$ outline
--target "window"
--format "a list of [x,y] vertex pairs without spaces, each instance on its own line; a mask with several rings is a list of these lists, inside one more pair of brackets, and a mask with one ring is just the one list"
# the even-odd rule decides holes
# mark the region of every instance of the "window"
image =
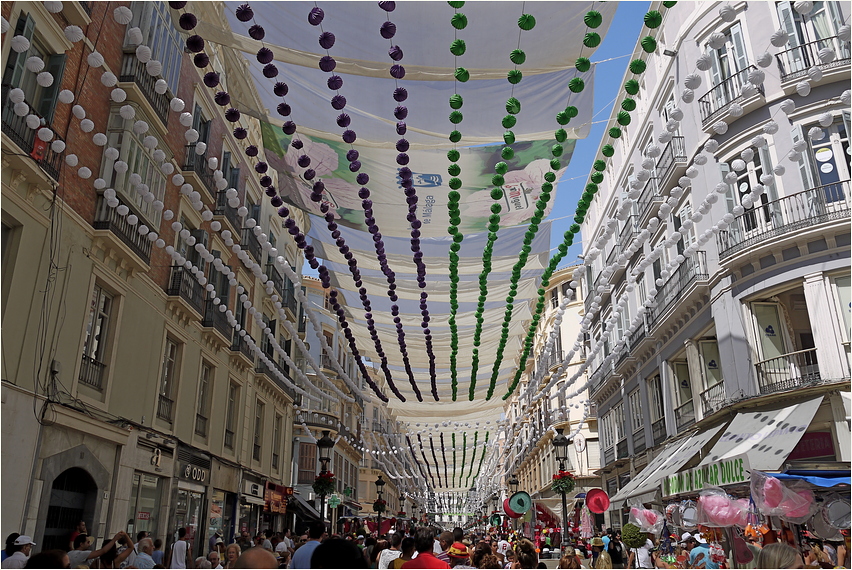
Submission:
[[[127,28],[138,27],[142,30],[143,36],[142,44],[149,46],[152,51],[151,59],[157,60],[162,63],[162,76],[167,81],[170,93],[177,93],[180,75],[181,59],[183,52],[183,43],[179,31],[174,27],[168,5],[164,1],[133,1],[130,7],[134,15],[133,19]],[[136,46],[125,39],[124,45],[127,50],[132,51]]]
[[[707,50],[711,57],[711,86],[716,86],[749,67],[741,25],[738,21],[725,33],[726,41],[720,49],[713,49],[708,46]],[[747,78],[743,77],[737,85],[737,95],[742,84],[746,82]],[[731,101],[735,96],[726,99],[726,103]],[[723,89],[726,95],[732,95],[727,90]]]
[[675,230],[681,232],[681,237],[677,244],[677,248],[678,254],[682,254],[685,249],[696,242],[696,238],[695,234],[694,225],[690,225],[689,230],[681,230],[683,222],[690,219],[692,215],[691,201],[687,200],[681,207],[678,212],[673,218],[673,225]]
[[190,235],[194,239],[193,246],[178,233],[177,236],[177,243],[175,249],[184,257],[203,272],[207,263],[200,253],[194,248],[195,244],[201,243],[206,249],[209,239],[208,233],[202,229],[193,229],[192,226],[186,218],[182,216],[181,221],[182,226],[189,231]]
[[177,342],[172,339],[167,337],[163,360],[159,390],[157,417],[170,422],[173,420],[173,401],[174,399],[177,369],[179,354],[179,346]]
[[640,389],[637,389],[630,393],[628,397],[630,409],[632,430],[634,434],[644,429],[642,417],[642,410]]
[[[672,113],[677,107],[677,102],[673,93],[672,93],[667,100],[661,111],[661,117],[665,126],[670,120],[674,120]],[[680,121],[677,121],[677,128],[673,131],[669,131],[674,136],[681,136],[682,134],[680,128]]]
[[103,389],[103,382],[106,365],[106,356],[108,337],[110,330],[110,317],[113,306],[113,296],[102,289],[99,285],[95,285],[90,302],[82,358],[82,362],[79,379],[82,383],[99,391]]
[[307,442],[300,442],[299,447],[298,476],[297,478],[298,484],[313,484],[316,475],[317,459],[316,455],[317,451],[315,444]]
[[255,409],[254,433],[253,444],[253,459],[257,461],[261,460],[263,424],[264,404],[259,400],[257,399]]
[[[813,1],[813,9],[807,14],[800,14],[794,10],[790,1],[783,1],[776,4],[780,25],[789,35],[789,44],[783,48],[787,51],[786,63],[791,68],[786,70],[788,74],[801,71],[820,63],[813,58],[821,48],[829,47],[838,54],[838,59],[849,59],[849,42],[842,42],[836,37],[838,28],[845,20],[841,13],[839,1]],[[805,45],[813,43],[812,49],[808,49]]]
[[281,443],[282,415],[276,413],[274,417],[273,432],[272,462],[272,468],[277,470],[279,467],[279,458]]
[[[843,110],[829,127],[822,127],[818,124],[808,125],[793,125],[793,142],[804,141],[808,143],[805,151],[799,161],[799,170],[805,189],[825,186],[825,198],[828,203],[845,199],[842,188],[837,183],[843,180],[849,180],[852,167],[849,144],[850,114],[849,110]],[[822,129],[823,137],[817,140],[811,139],[807,134],[813,126]]]
[[626,438],[624,407],[623,401],[615,405],[613,409],[613,434],[617,443]]
[[688,365],[686,361],[674,361],[672,364],[672,370],[677,388],[676,392],[678,407],[684,406],[693,400],[690,374]]
[[658,374],[647,380],[647,384],[649,401],[649,410],[651,422],[656,422],[664,417],[664,413],[663,398],[660,375]]
[[239,398],[239,387],[233,383],[229,385],[226,415],[224,447],[234,450],[234,437],[236,425],[236,417]]
[[614,444],[613,421],[613,412],[611,411],[601,418],[602,427],[601,438],[603,448],[606,449],[612,448]]
[[201,107],[195,103],[193,115],[193,124],[192,128],[199,132],[199,138],[197,142],[202,142],[207,143],[209,138],[210,126],[213,120],[205,119]]
[[202,361],[201,371],[199,380],[198,401],[195,426],[195,433],[203,438],[207,438],[207,425],[209,416],[210,396],[212,392],[213,369],[207,362]]

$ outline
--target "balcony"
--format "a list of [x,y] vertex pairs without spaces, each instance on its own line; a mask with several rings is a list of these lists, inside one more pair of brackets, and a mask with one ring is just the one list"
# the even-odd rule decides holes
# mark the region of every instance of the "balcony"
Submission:
[[330,428],[338,432],[340,420],[337,416],[329,413],[316,410],[304,410],[305,425],[327,428]]
[[652,422],[652,433],[653,441],[655,446],[660,444],[665,440],[667,436],[665,422],[664,417]]
[[678,434],[680,432],[689,426],[695,423],[695,413],[693,400],[690,400],[674,409]]
[[644,429],[641,429],[633,434],[633,453],[636,454],[643,452],[646,448],[646,443],[645,438]]
[[726,230],[720,232],[716,237],[721,260],[737,253],[781,236],[832,221],[850,219],[850,181],[846,180],[810,189],[763,204],[758,204],[734,219]]
[[243,249],[248,251],[257,263],[261,263],[262,257],[262,247],[257,237],[254,233],[253,228],[242,228],[240,244]]
[[[806,75],[808,69],[814,66],[819,66],[824,72],[836,68],[848,68],[850,61],[850,43],[841,40],[836,36],[800,45],[776,54],[776,58],[782,82],[797,79]],[[836,57],[832,62],[824,64],[819,60],[819,50],[827,46],[835,51]]]
[[656,176],[659,188],[665,188],[678,165],[686,166],[688,159],[685,149],[684,136],[673,136],[671,140],[662,151],[660,156],[657,160],[656,169]]
[[[36,137],[37,130],[31,129],[26,125],[26,115],[21,117],[14,113],[14,105],[8,96],[11,85],[3,84],[2,89],[2,132],[7,136],[20,148],[23,153],[33,159],[38,166],[49,176],[58,182],[61,167],[63,162],[62,155],[53,152],[50,143],[45,143]],[[27,103],[29,107],[29,114],[39,115],[33,107]],[[59,136],[54,133],[55,139],[62,140]]]
[[[155,91],[157,78],[149,74],[146,69],[146,65],[139,61],[133,53],[124,54],[118,82],[125,83],[133,83],[165,127],[168,122],[170,97],[168,93],[160,94]],[[135,89],[128,89],[129,98],[133,99]]]
[[87,386],[99,391],[103,391],[103,378],[106,365],[84,354],[82,357],[82,362],[79,377],[79,381]]
[[235,331],[234,332],[230,349],[231,351],[239,354],[249,361],[253,365],[254,363],[254,353],[246,340]]
[[604,450],[604,465],[609,465],[615,461],[615,448],[611,447]]
[[649,219],[655,215],[659,206],[664,200],[664,196],[662,196],[658,179],[652,176],[646,183],[637,201],[637,205],[639,212],[638,222],[640,226],[645,224]]
[[284,278],[273,262],[268,262],[265,269],[265,272],[269,279],[269,280],[273,281],[274,288],[278,295],[283,299],[285,295]]
[[626,218],[624,227],[620,231],[617,243],[619,251],[626,251],[629,245],[634,241],[635,237],[639,234],[636,216],[631,215]]
[[336,367],[335,369],[334,363],[336,359],[326,354],[321,354],[321,367],[326,370],[333,372],[336,372]]
[[236,209],[228,205],[228,200],[226,196],[226,191],[219,191],[216,196],[216,201],[215,208],[213,211],[214,217],[220,217],[230,225],[230,230],[235,237],[238,234],[242,224]]
[[203,314],[204,295],[205,291],[194,276],[183,266],[174,265],[171,269],[171,273],[167,295],[179,297],[183,301],[191,308],[197,312],[199,316]]
[[292,388],[288,386],[277,377],[276,371],[289,379],[291,378],[286,368],[270,357],[270,360],[273,364],[275,371],[271,369],[263,362],[259,360],[255,369],[256,374],[263,374],[284,392],[290,396],[295,402],[298,398],[296,391]]
[[196,178],[200,184],[206,188],[209,197],[214,201],[218,199],[218,191],[214,180],[213,173],[208,167],[206,158],[202,155],[198,155],[195,150],[197,143],[191,143],[185,146],[185,157],[182,169],[183,173],[188,173]]
[[646,329],[644,323],[632,332],[628,338],[628,345],[631,351],[636,348],[646,337]]
[[[126,246],[146,265],[150,265],[150,256],[153,243],[137,232],[138,226],[129,225],[125,216],[121,216],[116,212],[116,208],[109,207],[103,195],[98,195],[93,228],[97,230],[108,230],[122,243]],[[131,213],[138,215],[133,208],[126,204]]]
[[704,416],[708,416],[719,410],[724,405],[726,398],[726,393],[723,382],[719,382],[713,386],[703,391],[700,395],[702,403]]
[[623,439],[618,441],[616,445],[616,459],[625,459],[629,457],[627,439]]
[[689,257],[679,266],[658,291],[656,306],[648,311],[648,324],[652,327],[668,309],[675,305],[682,299],[682,295],[687,288],[696,281],[709,279],[705,251],[699,250]]
[[231,430],[225,428],[224,439],[224,447],[233,450],[234,448],[234,441],[235,433]]
[[207,437],[208,418],[200,414],[196,414],[195,429],[195,434],[203,438]]
[[157,417],[171,423],[173,420],[173,400],[164,395],[160,394],[158,398]]
[[[742,86],[748,82],[748,73],[757,69],[753,64],[729,77],[713,87],[703,96],[698,100],[703,125],[705,126],[724,114],[729,105],[737,101],[742,101]],[[764,94],[763,84],[756,86],[759,93]]]
[[201,320],[201,326],[207,328],[212,328],[222,335],[226,341],[231,339],[232,330],[225,313],[219,310],[220,305],[215,305],[211,299],[204,302],[204,309],[203,316]]
[[790,390],[820,383],[821,379],[818,366],[816,347],[786,354],[759,362],[755,364],[759,390],[761,394],[768,394]]

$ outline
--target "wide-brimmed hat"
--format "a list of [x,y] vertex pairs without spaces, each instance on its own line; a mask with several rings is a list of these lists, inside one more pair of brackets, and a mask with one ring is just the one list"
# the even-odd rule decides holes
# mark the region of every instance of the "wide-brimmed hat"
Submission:
[[604,547],[605,545],[601,537],[594,537],[591,542],[591,546],[594,547]]
[[595,488],[588,491],[585,498],[586,505],[591,512],[598,514],[606,513],[610,506],[610,499],[606,492],[599,488]]
[[455,558],[468,558],[469,554],[467,546],[460,542],[454,542],[447,552],[448,556]]

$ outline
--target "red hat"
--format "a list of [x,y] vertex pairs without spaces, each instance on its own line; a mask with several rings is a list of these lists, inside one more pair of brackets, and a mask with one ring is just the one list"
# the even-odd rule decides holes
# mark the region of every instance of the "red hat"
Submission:
[[610,506],[610,499],[605,491],[599,488],[594,488],[587,492],[585,500],[586,505],[591,512],[601,514],[608,510]]

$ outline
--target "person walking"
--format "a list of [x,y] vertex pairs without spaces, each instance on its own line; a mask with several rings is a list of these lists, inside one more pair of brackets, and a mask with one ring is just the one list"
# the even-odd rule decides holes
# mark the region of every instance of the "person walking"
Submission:
[[402,541],[402,537],[401,533],[393,533],[390,538],[390,548],[383,550],[380,555],[377,568],[380,570],[387,570],[393,560],[397,559],[401,554],[400,546]]
[[294,569],[311,569],[311,558],[314,552],[327,532],[324,523],[317,521],[310,525],[308,534],[309,538],[307,542],[297,549],[290,563],[289,568]]
[[153,558],[154,548],[154,543],[149,536],[148,538],[144,538],[137,543],[137,548],[138,552],[135,559],[134,564],[135,567],[141,569],[152,569],[157,564]]
[[620,531],[615,531],[612,535],[606,550],[612,561],[613,569],[621,569],[625,568],[627,550],[621,539],[621,535]]
[[437,558],[434,552],[434,546],[435,538],[434,531],[431,527],[418,528],[414,536],[415,548],[417,552],[417,557],[401,565],[403,569],[449,569],[450,565]]
[[36,545],[28,535],[19,535],[13,542],[12,546],[13,550],[7,558],[0,564],[0,568],[7,569],[24,568],[30,555],[32,547]]
[[194,567],[190,552],[191,552],[190,545],[186,538],[187,530],[184,526],[178,529],[178,540],[172,545],[171,552],[170,563],[169,567],[173,569],[185,569]]

